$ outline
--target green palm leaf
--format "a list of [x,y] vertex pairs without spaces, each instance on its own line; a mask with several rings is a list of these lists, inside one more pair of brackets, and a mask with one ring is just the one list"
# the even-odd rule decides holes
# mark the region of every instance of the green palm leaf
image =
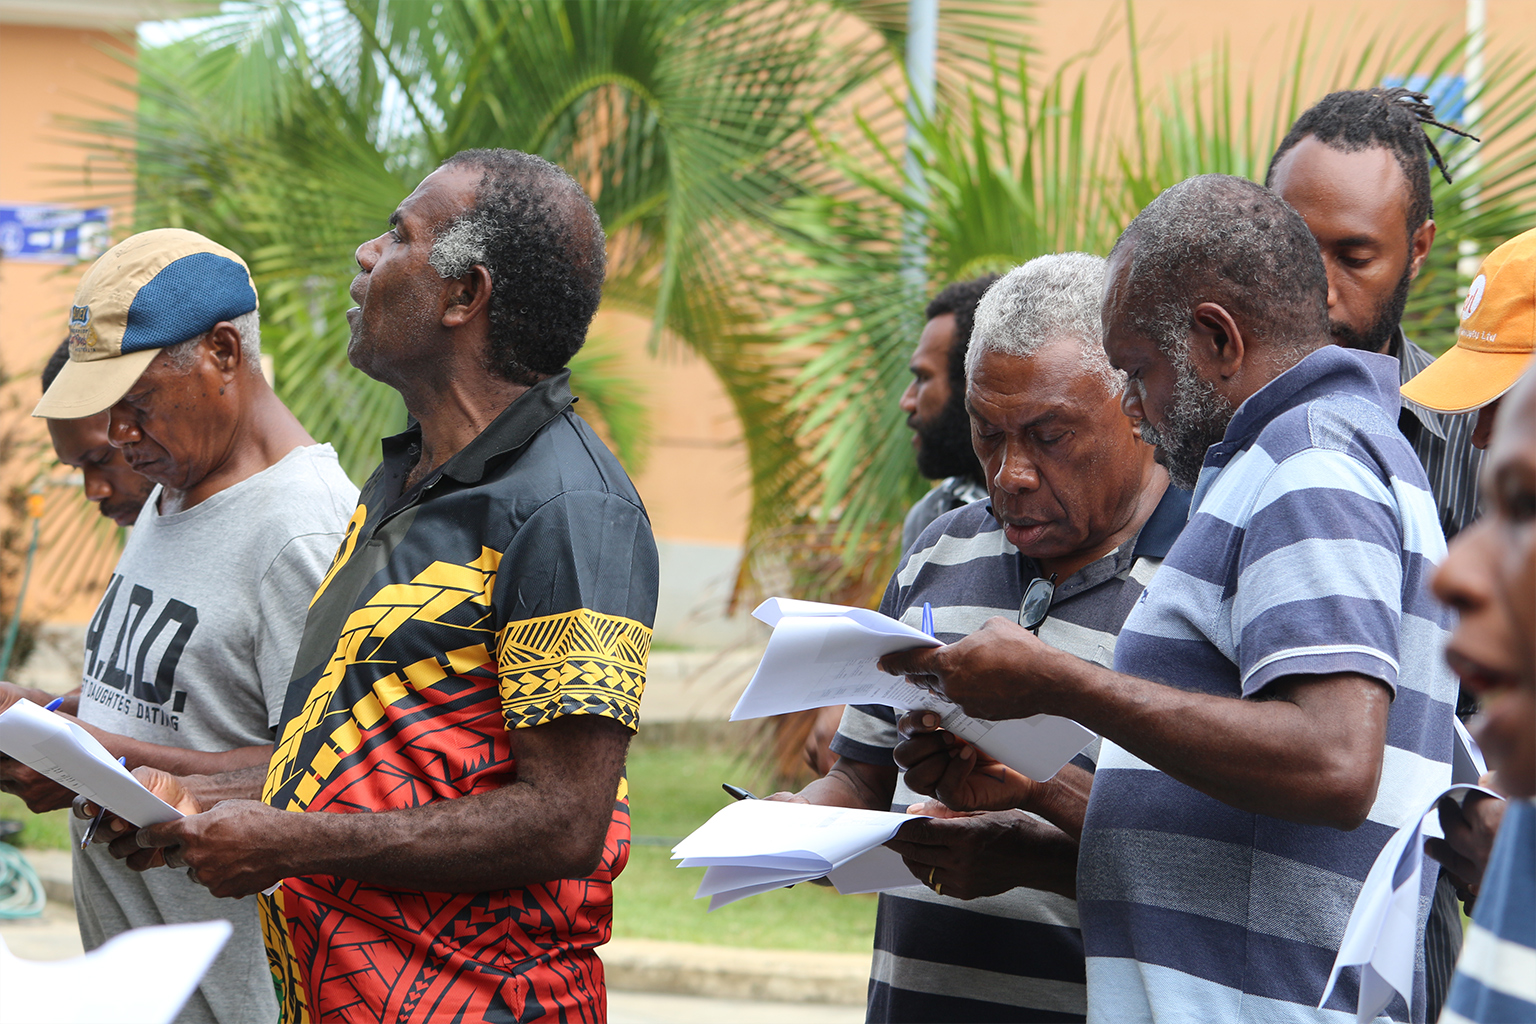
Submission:
[[[810,592],[846,589],[852,577],[882,581],[898,555],[891,543],[905,510],[925,486],[913,465],[904,418],[897,407],[925,296],[909,294],[901,279],[901,234],[908,211],[926,214],[930,279],[935,287],[1060,250],[1106,252],[1124,225],[1163,188],[1196,173],[1223,172],[1263,179],[1271,151],[1300,111],[1330,90],[1379,84],[1388,77],[1442,79],[1461,68],[1467,41],[1433,33],[1372,39],[1360,48],[1357,34],[1338,33],[1334,44],[1319,43],[1304,20],[1286,44],[1291,75],[1280,83],[1241,83],[1226,45],[1154,90],[1141,81],[1133,5],[1128,3],[1088,50],[1042,75],[1025,54],[1009,65],[994,61],[986,78],[973,82],[962,101],[919,125],[919,159],[930,199],[918,201],[903,172],[903,154],[881,146],[874,126],[855,142],[823,140],[828,161],[840,174],[821,194],[786,203],[777,220],[783,240],[774,260],[765,261],[762,289],[783,289],[790,311],[774,324],[802,361],[794,399],[796,439],[816,477],[787,481],[774,497],[799,523],[822,523],[840,555],[801,580]],[[1412,293],[1405,325],[1421,342],[1440,349],[1455,336],[1459,250],[1484,252],[1531,225],[1536,207],[1536,63],[1528,51],[1513,49],[1490,55],[1482,90],[1465,121],[1471,130],[1497,142],[1481,148],[1430,132],[1452,167],[1455,184],[1434,181],[1438,242]],[[1088,69],[1122,59],[1130,73],[1110,76],[1096,112],[1085,100]],[[1106,131],[1112,112],[1131,105],[1138,115],[1129,140]],[[790,557],[780,550],[759,555],[762,565]],[[878,597],[878,581],[861,596]]]

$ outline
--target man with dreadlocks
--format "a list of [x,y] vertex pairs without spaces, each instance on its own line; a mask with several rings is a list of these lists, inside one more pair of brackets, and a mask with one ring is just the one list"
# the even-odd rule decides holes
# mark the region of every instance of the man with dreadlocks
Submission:
[[[1401,88],[1377,88],[1330,93],[1299,117],[1274,153],[1265,183],[1299,211],[1320,246],[1328,276],[1330,329],[1335,342],[1346,347],[1388,354],[1398,358],[1404,383],[1431,364],[1433,356],[1405,337],[1400,324],[1410,284],[1423,267],[1435,238],[1429,164],[1431,158],[1447,182],[1451,180],[1441,155],[1425,132],[1426,125],[1466,134],[1437,120],[1425,94]],[[1405,404],[1398,423],[1426,468],[1445,535],[1450,538],[1477,516],[1481,454],[1472,446],[1473,416],[1443,416],[1422,407]]]
[[[1435,236],[1429,163],[1431,158],[1447,183],[1451,180],[1441,155],[1424,130],[1428,125],[1467,135],[1437,120],[1426,95],[1400,87],[1331,92],[1297,119],[1271,159],[1266,183],[1300,212],[1321,249],[1328,278],[1329,327],[1336,344],[1390,355],[1398,359],[1403,384],[1428,367],[1434,357],[1406,337],[1400,325],[1410,284],[1426,262]],[[1425,468],[1447,540],[1477,517],[1481,452],[1474,446],[1475,416],[1444,414],[1404,401],[1398,423]],[[1438,1016],[1463,938],[1452,884],[1441,878],[1426,935],[1426,988],[1430,1021]],[[1465,715],[1473,711],[1471,700],[1463,698],[1457,709]]]

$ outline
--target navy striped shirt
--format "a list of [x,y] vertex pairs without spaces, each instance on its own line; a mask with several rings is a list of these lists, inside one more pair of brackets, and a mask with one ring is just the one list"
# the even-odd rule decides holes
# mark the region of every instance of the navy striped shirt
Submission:
[[1536,1024],[1536,805],[1528,800],[1510,801],[1482,881],[1466,943],[1451,986],[1441,1024]]
[[[1193,499],[1191,520],[1121,632],[1114,665],[1121,671],[1191,691],[1251,699],[1284,676],[1356,673],[1379,680],[1393,691],[1381,781],[1366,823],[1349,833],[1244,812],[1185,786],[1108,741],[1104,741],[1085,823],[1077,880],[1093,1021],[1353,1021],[1359,969],[1346,970],[1325,1010],[1316,1010],[1356,896],[1380,848],[1421,806],[1426,794],[1449,783],[1456,684],[1442,657],[1451,616],[1428,593],[1427,581],[1446,548],[1424,470],[1398,428],[1398,366],[1388,357],[1325,346],[1269,383],[1239,407],[1222,442],[1209,449]],[[1423,929],[1436,873],[1425,871],[1418,922],[1419,949],[1412,1014],[1399,996],[1386,1010],[1392,1020],[1424,1020]]]
[[[916,885],[880,895],[867,1017],[870,1022],[1003,1021],[1082,1021],[1085,1010],[1084,960],[1074,900],[1052,893],[1024,888],[963,902]],[[933,605],[935,635],[946,642],[958,641],[995,615],[1015,618],[1026,585],[1041,575],[1037,564],[1021,555],[1006,537],[982,500],[940,517],[921,534],[888,586],[880,611],[920,628],[923,603]],[[1048,618],[1040,629],[1041,640],[1107,666],[1112,663],[1118,629],[1186,521],[1189,493],[1170,488],[1135,538],[1058,584]],[[894,766],[892,751],[897,739],[895,711],[887,707],[849,706],[831,746],[834,752],[860,762]],[[898,811],[923,798],[898,781],[892,808]],[[1092,771],[1091,749],[1074,762]]]

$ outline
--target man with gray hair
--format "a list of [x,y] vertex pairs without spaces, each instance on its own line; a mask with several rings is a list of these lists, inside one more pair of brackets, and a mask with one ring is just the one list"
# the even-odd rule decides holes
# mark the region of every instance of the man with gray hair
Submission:
[[629,841],[625,751],[638,722],[657,593],[657,554],[644,506],[619,462],[572,408],[569,366],[599,305],[606,264],[604,231],[591,201],[569,174],[538,156],[507,150],[469,150],[448,159],[398,205],[385,232],[357,247],[349,358],[355,367],[399,391],[412,420],[401,434],[384,440],[381,465],[365,485],[345,542],[309,607],[272,759],[257,769],[216,779],[143,775],[188,815],[174,822],[117,834],[110,849],[136,867],[181,866],[218,897],[259,896],[281,1020],[597,1021],[607,1019],[604,974],[596,950],[611,934],[613,880],[624,867]]
[[[235,253],[190,230],[156,229],[131,236],[105,253],[82,277],[71,312],[69,355],[33,413],[54,421],[106,415],[106,438],[137,472],[154,483],[86,632],[82,684],[63,708],[129,766],[200,776],[267,764],[308,608],[343,535],[357,493],[329,445],[316,444],[261,375],[257,295],[245,264]],[[128,928],[224,917],[235,927],[228,943],[177,1020],[260,1023],[278,1013],[255,906],[216,899],[181,872],[135,873],[98,846],[74,851],[75,904],[84,946],[91,950]],[[72,795],[13,761],[0,764],[4,788],[25,791],[34,810],[67,803]],[[19,695],[46,704],[48,696],[0,685],[0,707]],[[77,817],[72,835],[78,845],[89,826]]]
[[[1119,403],[1124,378],[1109,365],[1102,347],[1099,308],[1105,273],[1102,257],[1071,253],[1040,257],[1010,272],[988,290],[978,306],[967,361],[965,402],[989,497],[947,513],[924,530],[889,583],[880,610],[917,627],[928,603],[937,637],[958,641],[994,615],[1005,615],[1084,657],[1109,664],[1121,623],[1183,525],[1189,495],[1173,489]],[[1084,963],[1074,900],[1078,829],[1093,766],[1091,749],[1009,811],[962,815],[936,803],[923,807],[934,818],[909,821],[890,843],[922,884],[880,895],[868,1008],[869,1021],[1081,1021],[1085,1012]],[[891,753],[899,740],[891,708],[848,707],[832,747],[841,757],[830,773],[790,799],[832,805],[904,810],[919,797],[904,782]]]
[[[886,656],[881,665],[944,693],[973,716],[1006,720],[1046,713],[1072,718],[1104,737],[1082,831],[1078,888],[1091,1021],[1319,1021],[1352,1020],[1362,984],[1359,968],[1346,968],[1325,1008],[1317,1008],[1362,882],[1386,841],[1450,778],[1456,685],[1441,657],[1450,618],[1424,586],[1446,549],[1425,472],[1398,427],[1399,369],[1392,357],[1329,345],[1326,275],[1316,242],[1301,217],[1273,193],[1242,178],[1206,174],[1170,188],[1138,215],[1112,251],[1103,309],[1106,351],[1130,380],[1124,407],[1156,441],[1175,484],[1195,485],[1190,521],[1122,628],[1112,670],[997,618],[946,648]],[[913,787],[967,808],[1010,807],[1036,787],[914,715],[902,723],[910,737],[895,753]],[[1392,1020],[1424,1022],[1423,935],[1435,874],[1426,871],[1419,890],[1419,961],[1412,1000],[1395,997],[1382,1012]]]

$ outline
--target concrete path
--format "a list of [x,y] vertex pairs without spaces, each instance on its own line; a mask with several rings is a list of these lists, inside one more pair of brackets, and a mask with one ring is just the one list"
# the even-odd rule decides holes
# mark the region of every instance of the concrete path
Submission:
[[56,960],[81,955],[83,951],[73,906],[49,900],[41,917],[15,920],[0,920],[0,935],[12,953],[24,959],[41,960]]
[[[737,1024],[857,1024],[865,1019],[863,1006],[804,1002],[783,1002],[764,999],[711,998],[707,996],[656,992],[637,992],[611,988],[609,994],[609,1020],[614,1024],[715,1024],[724,1020]],[[25,959],[52,960],[78,956],[83,952],[72,906],[50,901],[42,917],[17,921],[0,921],[0,935],[14,954]]]
[[[610,988],[610,1019],[616,1024],[685,1024],[726,1021],[736,1024],[851,1024],[862,1020],[869,954],[761,950],[637,939],[617,939],[601,949]],[[49,899],[42,917],[0,922],[0,935],[13,954],[27,959],[52,960],[81,955],[82,949],[75,919],[68,852],[27,850],[26,854],[42,878]]]
[[734,1000],[609,990],[609,1021],[613,1024],[718,1024],[723,1021],[735,1024],[860,1024],[864,1019],[864,1006],[857,1006]]

